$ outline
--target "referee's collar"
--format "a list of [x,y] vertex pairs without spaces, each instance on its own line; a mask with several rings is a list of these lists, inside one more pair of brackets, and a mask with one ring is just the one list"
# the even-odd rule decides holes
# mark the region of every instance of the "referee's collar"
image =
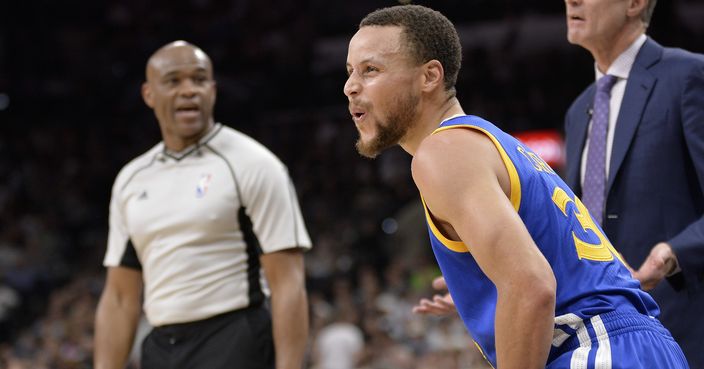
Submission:
[[200,147],[204,145],[214,137],[222,128],[222,123],[216,122],[202,138],[197,142],[188,146],[183,149],[179,151],[175,151],[168,149],[164,144],[162,152],[159,154],[160,158],[168,157],[174,159],[178,161],[188,156],[194,152],[200,153]]

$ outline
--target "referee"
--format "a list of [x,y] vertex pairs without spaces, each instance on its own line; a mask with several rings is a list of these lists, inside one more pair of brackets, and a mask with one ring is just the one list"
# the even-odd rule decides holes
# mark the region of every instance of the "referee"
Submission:
[[[141,369],[196,368],[212,369],[225,368],[301,368],[308,334],[308,314],[302,251],[311,248],[292,183],[283,164],[266,148],[248,136],[214,121],[212,116],[216,93],[211,60],[200,48],[182,41],[175,41],[160,48],[148,60],[142,92],[144,101],[154,111],[164,140],[125,166],[115,180],[110,204],[109,235],[104,264],[107,268],[107,279],[97,310],[95,324],[95,369],[124,368],[142,309],[153,328],[142,344]],[[264,301],[271,294],[271,314]]]

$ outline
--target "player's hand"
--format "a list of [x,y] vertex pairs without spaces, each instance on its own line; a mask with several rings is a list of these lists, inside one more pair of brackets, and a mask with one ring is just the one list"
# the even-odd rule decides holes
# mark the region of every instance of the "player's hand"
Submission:
[[634,278],[640,281],[642,289],[647,291],[652,289],[667,276],[674,272],[678,265],[676,257],[670,245],[666,243],[662,242],[654,246],[647,258],[638,270],[632,273]]
[[[424,314],[442,316],[448,315],[456,313],[456,307],[452,298],[448,292],[442,295],[438,294],[433,296],[432,300],[424,298],[420,300],[418,305],[414,306],[412,312],[418,314]],[[434,279],[432,283],[433,288],[440,291],[447,291],[447,286],[443,276],[441,276]]]

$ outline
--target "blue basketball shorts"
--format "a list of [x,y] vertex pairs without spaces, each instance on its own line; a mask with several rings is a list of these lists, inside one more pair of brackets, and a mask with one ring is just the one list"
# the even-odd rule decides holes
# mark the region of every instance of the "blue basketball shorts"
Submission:
[[614,311],[592,317],[588,320],[582,320],[574,314],[568,314],[556,318],[556,328],[550,358],[546,369],[689,369],[688,365],[682,350],[672,337],[667,329],[655,318],[633,312]]

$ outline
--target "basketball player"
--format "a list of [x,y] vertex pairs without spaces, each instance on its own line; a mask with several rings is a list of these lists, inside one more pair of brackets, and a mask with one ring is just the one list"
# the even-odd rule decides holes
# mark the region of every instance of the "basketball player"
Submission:
[[461,49],[455,28],[449,20],[436,11],[418,5],[404,5],[377,10],[364,18],[349,45],[346,68],[349,76],[344,87],[353,121],[359,131],[358,150],[363,156],[374,157],[386,148],[398,144],[412,156],[412,175],[424,202],[432,247],[459,313],[478,346],[493,367],[502,369],[581,368],[688,368],[681,349],[656,318],[658,307],[649,295],[642,291],[581,202],[548,165],[528,148],[486,120],[465,114],[456,96],[455,85],[461,61]]

